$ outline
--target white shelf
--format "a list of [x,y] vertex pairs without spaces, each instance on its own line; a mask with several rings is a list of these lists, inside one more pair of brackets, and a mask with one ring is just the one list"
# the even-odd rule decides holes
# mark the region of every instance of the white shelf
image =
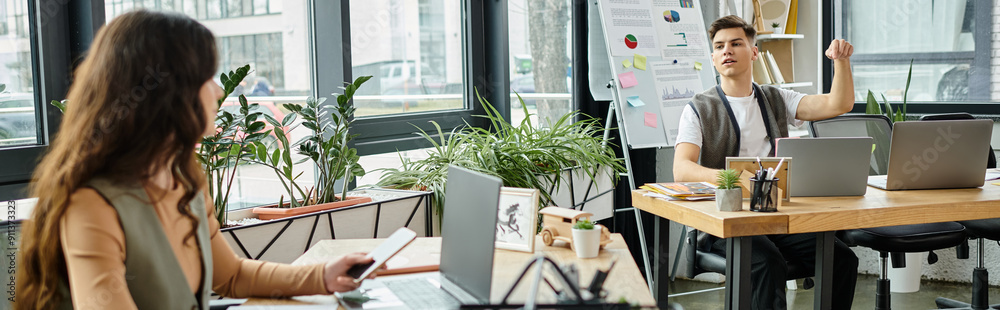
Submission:
[[801,34],[762,34],[757,36],[757,40],[766,40],[787,39],[803,39],[805,35]]
[[787,88],[804,87],[808,87],[813,85],[813,83],[811,82],[792,82],[794,83],[789,83],[777,84],[778,87]]

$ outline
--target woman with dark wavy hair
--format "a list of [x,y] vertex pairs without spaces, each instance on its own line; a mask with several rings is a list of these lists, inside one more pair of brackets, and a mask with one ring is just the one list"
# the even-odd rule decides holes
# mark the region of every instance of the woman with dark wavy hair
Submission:
[[214,35],[204,26],[182,14],[136,11],[115,18],[98,33],[84,61],[76,69],[61,130],[35,172],[30,192],[39,202],[23,230],[15,309],[207,309],[210,290],[229,297],[309,295],[354,290],[357,286],[345,271],[354,264],[370,262],[363,254],[351,254],[333,262],[311,266],[293,266],[237,258],[221,235],[205,190],[205,177],[194,156],[195,146],[203,136],[215,133],[214,121],[222,91],[212,79],[218,64]]

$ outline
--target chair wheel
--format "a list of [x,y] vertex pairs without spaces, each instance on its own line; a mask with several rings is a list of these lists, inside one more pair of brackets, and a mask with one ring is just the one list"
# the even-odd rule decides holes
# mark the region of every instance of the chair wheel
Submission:
[[805,278],[803,282],[803,288],[807,290],[813,288],[815,284],[813,279],[811,278]]
[[929,251],[929,254],[927,259],[928,263],[929,264],[933,264],[937,262],[938,261],[938,257],[937,254],[932,251]]

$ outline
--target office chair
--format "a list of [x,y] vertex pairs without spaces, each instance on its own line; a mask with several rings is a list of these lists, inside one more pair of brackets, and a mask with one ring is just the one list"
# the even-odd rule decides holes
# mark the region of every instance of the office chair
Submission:
[[[905,267],[905,252],[927,252],[957,246],[966,242],[965,227],[956,222],[939,223],[919,224],[857,229],[838,232],[838,237],[849,246],[864,246],[879,252],[881,271],[877,282],[876,303],[876,310],[890,309],[889,283],[887,261],[890,256],[894,268]],[[846,115],[825,120],[810,122],[809,130],[812,137],[872,137],[876,143],[872,156],[870,174],[886,174],[892,126],[888,118],[883,115]],[[936,258],[932,252],[928,263],[934,263]]]
[[[965,226],[969,239],[978,239],[979,254],[977,260],[977,264],[973,271],[972,286],[972,303],[966,303],[942,297],[938,297],[935,301],[938,307],[942,309],[990,309],[988,294],[989,279],[987,270],[984,265],[985,239],[1000,240],[1000,219],[983,219],[985,220],[962,221],[958,222]],[[924,115],[920,120],[941,120],[974,119],[971,114],[961,112],[957,113]],[[988,159],[987,168],[996,168],[996,156],[991,146],[988,150]],[[963,254],[959,258],[968,258],[968,247],[959,247]],[[1000,309],[1000,304],[996,304],[991,308]]]

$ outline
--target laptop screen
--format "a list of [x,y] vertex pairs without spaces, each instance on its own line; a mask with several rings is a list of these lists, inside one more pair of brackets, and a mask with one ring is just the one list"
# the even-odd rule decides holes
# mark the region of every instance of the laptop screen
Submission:
[[445,195],[444,214],[441,226],[442,238],[440,272],[444,277],[458,285],[478,300],[489,301],[493,261],[495,233],[500,192],[502,181],[497,178],[454,166],[449,166]]

